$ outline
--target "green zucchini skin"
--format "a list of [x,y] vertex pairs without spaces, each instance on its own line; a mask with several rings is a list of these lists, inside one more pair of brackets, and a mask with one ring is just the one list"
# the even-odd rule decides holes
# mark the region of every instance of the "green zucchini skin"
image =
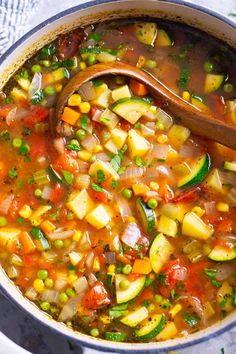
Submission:
[[105,339],[111,341],[122,342],[126,340],[127,336],[127,334],[120,332],[106,332],[105,335]]
[[144,229],[148,234],[152,234],[154,230],[155,226],[155,215],[152,209],[148,207],[146,203],[140,198],[138,198],[136,202],[136,207],[139,218]]
[[179,181],[178,186],[181,189],[186,189],[197,186],[198,185],[203,181],[207,174],[210,168],[211,164],[211,160],[209,154],[204,154],[206,155],[201,156],[196,163],[191,173]]
[[216,245],[212,250],[208,256],[209,259],[220,262],[230,261],[236,258],[236,245],[229,250],[227,250],[222,247]]
[[[160,315],[158,314],[151,316],[150,315],[151,321],[147,321],[147,324],[145,324],[139,329],[135,331],[136,337],[139,341],[145,342],[149,341],[155,337],[163,330],[165,325],[166,319],[164,315]],[[151,322],[153,322],[154,323],[150,325]],[[144,335],[143,332],[146,332]]]

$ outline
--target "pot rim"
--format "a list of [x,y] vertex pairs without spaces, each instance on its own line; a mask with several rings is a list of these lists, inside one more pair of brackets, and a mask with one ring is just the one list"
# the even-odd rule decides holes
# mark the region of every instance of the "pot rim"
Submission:
[[[72,340],[83,346],[84,345],[88,348],[96,349],[105,352],[110,352],[111,350],[114,352],[124,353],[128,351],[133,354],[144,353],[156,353],[160,351],[168,351],[178,349],[182,349],[211,339],[235,327],[236,325],[236,318],[229,323],[221,325],[222,321],[218,322],[219,328],[214,329],[209,333],[203,333],[197,338],[191,339],[192,335],[185,338],[180,338],[180,344],[167,344],[167,346],[159,348],[148,348],[149,343],[146,343],[146,348],[144,348],[145,343],[124,343],[112,342],[93,338],[89,335],[85,335],[85,338],[81,338],[79,335],[84,333],[77,332],[65,333],[60,329],[49,324],[49,322],[40,317],[36,314],[29,311],[14,298],[13,294],[7,292],[6,288],[0,284],[1,289],[10,299],[19,309],[25,312],[33,318],[39,321],[44,325],[50,328],[50,330],[62,333],[67,336]],[[117,2],[121,3],[124,2],[133,2],[130,0],[92,0],[62,11],[55,15],[54,15],[37,25],[25,34],[12,45],[0,58],[0,65],[2,65],[9,56],[22,44],[33,35],[38,32],[44,27],[64,17],[84,9],[100,5]],[[225,23],[236,30],[236,22],[221,14],[211,9],[204,6],[191,3],[180,0],[155,0],[164,3],[184,6],[186,7],[208,15]],[[77,339],[72,335],[76,333]],[[130,345],[134,345],[131,349]],[[115,345],[118,348],[114,348]],[[152,344],[155,345],[154,341]],[[201,333],[201,331],[196,333]]]

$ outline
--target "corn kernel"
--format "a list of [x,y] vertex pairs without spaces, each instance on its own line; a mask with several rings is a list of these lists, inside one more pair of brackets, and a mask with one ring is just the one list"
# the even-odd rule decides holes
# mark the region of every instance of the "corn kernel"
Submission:
[[73,96],[72,94],[68,100],[68,105],[71,106],[78,106],[80,105],[82,100],[80,95],[78,94],[73,94]]
[[74,282],[75,281],[79,278],[74,274],[70,274],[68,277],[68,282],[71,286]]
[[195,207],[191,210],[200,217],[205,214],[205,210],[204,210],[198,206]]
[[189,102],[190,100],[190,93],[187,91],[183,91],[182,96],[183,99]]
[[75,232],[73,236],[73,241],[74,241],[78,242],[80,239],[82,235],[82,232],[79,230],[75,231]]
[[63,87],[63,85],[59,83],[57,83],[56,85],[55,83],[55,87],[54,85],[56,92],[61,92]]
[[79,65],[80,69],[82,70],[86,69],[87,66],[85,62],[80,62]]
[[115,273],[115,265],[114,264],[110,264],[108,267],[108,273],[112,273],[110,274]]
[[104,324],[109,324],[111,321],[109,316],[107,315],[101,315],[99,318],[100,321]]
[[173,318],[176,314],[182,310],[182,308],[181,304],[176,304],[169,312],[169,313],[172,317]]
[[221,212],[229,212],[229,205],[227,203],[219,202],[216,204],[216,209]]
[[86,114],[87,112],[88,114],[91,108],[91,106],[89,102],[81,102],[79,106],[81,113]]
[[93,271],[95,272],[100,271],[100,265],[99,258],[97,256],[94,258],[93,265]]
[[93,152],[96,153],[102,152],[103,151],[103,147],[99,144],[95,145],[95,147],[93,148]]
[[92,155],[89,151],[85,150],[81,150],[83,151],[78,151],[78,152],[77,154],[80,159],[84,161],[89,161],[91,159]]
[[32,210],[29,205],[26,204],[20,209],[19,214],[20,216],[26,219],[30,218],[30,217],[32,214]]
[[149,109],[149,112],[155,114],[157,113],[157,107],[153,105],[151,105]]
[[153,182],[150,182],[150,188],[155,191],[158,191],[159,189],[159,184],[155,182],[151,181]]
[[132,216],[128,216],[127,219],[128,224],[129,223],[132,222],[137,223],[137,222],[136,218]]
[[140,68],[144,66],[146,61],[145,57],[143,56],[139,56],[136,66],[136,67]]
[[157,142],[161,144],[163,144],[167,142],[168,140],[168,139],[167,135],[163,134],[159,135],[157,138]]
[[34,289],[38,292],[42,292],[44,289],[44,284],[43,280],[37,278],[37,279],[34,280],[33,285]]

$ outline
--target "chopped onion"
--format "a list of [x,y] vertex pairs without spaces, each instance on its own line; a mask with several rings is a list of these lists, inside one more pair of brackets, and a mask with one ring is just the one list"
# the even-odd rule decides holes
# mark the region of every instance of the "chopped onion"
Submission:
[[166,112],[161,109],[159,109],[156,115],[156,118],[159,123],[163,124],[165,130],[170,128],[172,126],[173,122],[173,120],[171,116],[166,113]]
[[140,167],[129,167],[125,170],[124,174],[121,175],[121,180],[126,181],[124,180],[129,180],[141,178],[144,175],[145,169]]
[[60,229],[58,229],[52,232],[47,234],[47,237],[52,241],[58,240],[59,239],[63,239],[61,240],[66,239],[72,237],[74,233],[74,230],[67,230],[61,231],[61,227]]
[[145,124],[147,128],[148,127],[150,129],[155,131],[156,130],[156,126],[155,122],[148,122]]
[[50,262],[54,262],[58,257],[58,254],[55,252],[51,250],[47,250],[49,251],[44,251],[42,254],[43,258],[48,261]]
[[201,151],[198,147],[195,146],[183,145],[180,147],[179,154],[180,156],[184,158],[191,158],[195,157],[199,155]]
[[144,137],[150,137],[155,135],[155,130],[151,129],[145,125],[143,124],[141,124],[141,132]]
[[43,300],[41,301],[46,301],[50,303],[58,303],[59,301],[59,292],[51,289],[47,289],[43,291],[41,299]]
[[89,134],[81,141],[81,145],[86,149],[91,152],[92,152],[94,147],[100,143],[99,140],[96,135],[90,134]]
[[80,173],[87,173],[89,169],[90,164],[88,162],[84,162],[84,161],[79,160],[77,161],[79,170]]
[[219,239],[224,240],[226,242],[235,242],[236,244],[236,236],[235,234],[225,233],[220,233],[217,235]]
[[164,144],[155,144],[153,147],[153,149],[150,154],[150,157],[162,160],[166,160],[169,150],[169,146]]
[[90,101],[96,98],[96,92],[94,88],[93,83],[90,81],[81,85],[78,91],[83,101]]
[[221,264],[216,266],[217,273],[216,274],[216,280],[221,281],[225,280],[226,279],[232,275],[235,271],[235,264],[223,263]]
[[88,282],[85,276],[83,276],[77,279],[73,282],[73,286],[75,290],[77,293],[78,294],[83,293],[87,290],[88,286]]
[[75,314],[76,314],[78,307],[78,306],[82,299],[84,295],[85,294],[81,292],[76,296],[69,299],[69,300],[63,308],[58,318],[59,321],[66,321],[72,319]]
[[228,199],[233,206],[236,206],[236,188],[233,188],[228,192],[227,197]]
[[105,251],[104,256],[105,254],[106,264],[112,264],[116,263],[116,253],[114,252],[106,252]]
[[65,150],[65,142],[64,138],[61,137],[61,138],[54,139],[53,142],[54,147],[59,154],[64,154]]
[[184,267],[178,267],[174,269],[173,272],[173,278],[179,281],[185,281],[187,277],[187,269]]
[[235,172],[229,172],[223,171],[219,171],[220,179],[223,184],[229,184],[235,186],[236,184],[236,176]]
[[92,267],[94,258],[94,254],[92,251],[87,254],[86,263],[86,267],[90,269]]
[[125,221],[127,217],[127,216],[132,215],[131,209],[127,200],[122,196],[118,194],[116,196],[116,202],[120,213],[123,221]]
[[92,273],[91,272],[88,276],[88,283],[91,287],[92,286],[97,282],[97,280],[96,276]]
[[214,201],[210,201],[212,202],[205,202],[204,204],[204,208],[206,212],[206,215],[211,215],[216,213],[216,202]]
[[41,90],[42,84],[42,74],[40,73],[35,73],[31,82],[29,89],[28,96],[29,94],[29,99],[30,99],[34,96],[37,91]]
[[87,189],[90,183],[90,176],[87,174],[81,174],[83,175],[78,175],[76,178],[76,187],[78,187],[80,189]]
[[36,290],[35,291],[34,287],[29,287],[26,291],[24,295],[29,299],[33,301],[37,299],[38,294]]
[[128,224],[123,233],[121,237],[122,242],[126,244],[128,246],[133,248],[136,244],[141,235],[140,229],[139,228],[137,224],[133,222],[132,222]]
[[7,215],[9,209],[13,201],[14,197],[15,196],[11,193],[10,193],[6,195],[2,198],[2,199],[0,203],[0,214]]
[[167,177],[170,177],[170,171],[168,167],[161,165],[160,165],[156,167],[156,171],[161,175],[163,175]]
[[111,159],[106,153],[100,152],[102,153],[98,153],[95,155],[96,159],[98,159],[105,162],[109,162]]
[[42,198],[45,200],[50,200],[51,196],[52,188],[49,186],[45,186],[42,191]]
[[92,120],[96,122],[100,123],[100,117],[103,112],[103,110],[101,110],[97,108],[96,108],[95,112],[92,117]]
[[9,111],[6,117],[6,124],[9,125],[16,120],[16,113],[18,109],[19,108],[15,107]]
[[84,232],[81,238],[79,246],[80,246],[80,251],[85,251],[91,248],[91,243],[90,239],[89,232],[85,231],[87,232]]
[[54,288],[56,291],[60,291],[68,284],[67,275],[64,273],[59,273],[55,282]]

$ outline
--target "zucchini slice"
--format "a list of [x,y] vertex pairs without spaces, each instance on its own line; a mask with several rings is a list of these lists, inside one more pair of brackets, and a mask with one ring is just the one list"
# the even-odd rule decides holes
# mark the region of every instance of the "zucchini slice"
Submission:
[[163,266],[168,260],[174,249],[165,236],[161,233],[159,233],[154,239],[150,248],[149,253],[150,260],[154,273],[158,273]]
[[225,78],[225,76],[220,74],[207,74],[206,76],[204,88],[204,92],[206,93],[210,93],[216,91],[218,89],[219,89]]
[[177,186],[182,189],[185,189],[190,188],[196,186],[202,182],[206,176],[210,168],[211,163],[210,161],[210,157],[207,153],[198,159],[194,165],[190,174],[180,180]]
[[142,276],[138,278],[131,282],[129,288],[125,290],[120,289],[120,282],[124,280],[127,280],[127,276],[122,274],[116,274],[115,278],[116,294],[117,303],[119,304],[128,302],[134,298],[140,293],[144,286],[146,278],[145,276]]
[[233,245],[232,243],[232,247],[227,247],[229,246],[224,247],[221,245],[216,245],[212,250],[208,256],[208,258],[214,261],[220,261],[218,262],[224,261],[228,261],[232,260],[236,258],[236,245]]
[[138,40],[140,42],[147,45],[153,45],[156,38],[157,32],[157,27],[155,23],[149,22],[139,22],[135,24],[135,33]]
[[106,332],[105,335],[105,339],[111,341],[122,342],[126,340],[127,336],[127,334],[122,332]]
[[122,98],[113,103],[111,107],[111,110],[132,124],[135,124],[141,116],[149,111],[150,107],[150,103],[149,103],[141,98],[134,96],[132,97],[128,97]]
[[226,161],[224,163],[224,169],[229,171],[236,172],[236,162],[232,162]]
[[148,234],[151,234],[153,232],[155,225],[155,215],[153,210],[147,206],[147,204],[140,198],[138,198],[136,202],[137,213],[143,228]]
[[139,341],[148,341],[152,339],[158,334],[162,331],[165,325],[165,316],[161,314],[155,314],[151,316],[146,320],[145,321],[138,330],[135,331],[136,337],[137,337]]
[[173,44],[173,43],[170,37],[165,30],[161,29],[159,30],[158,30],[156,39],[155,43],[155,47],[163,47],[172,46]]
[[146,307],[140,307],[140,308],[136,310],[129,313],[120,320],[122,323],[130,327],[136,327],[137,325],[148,317],[149,313]]

